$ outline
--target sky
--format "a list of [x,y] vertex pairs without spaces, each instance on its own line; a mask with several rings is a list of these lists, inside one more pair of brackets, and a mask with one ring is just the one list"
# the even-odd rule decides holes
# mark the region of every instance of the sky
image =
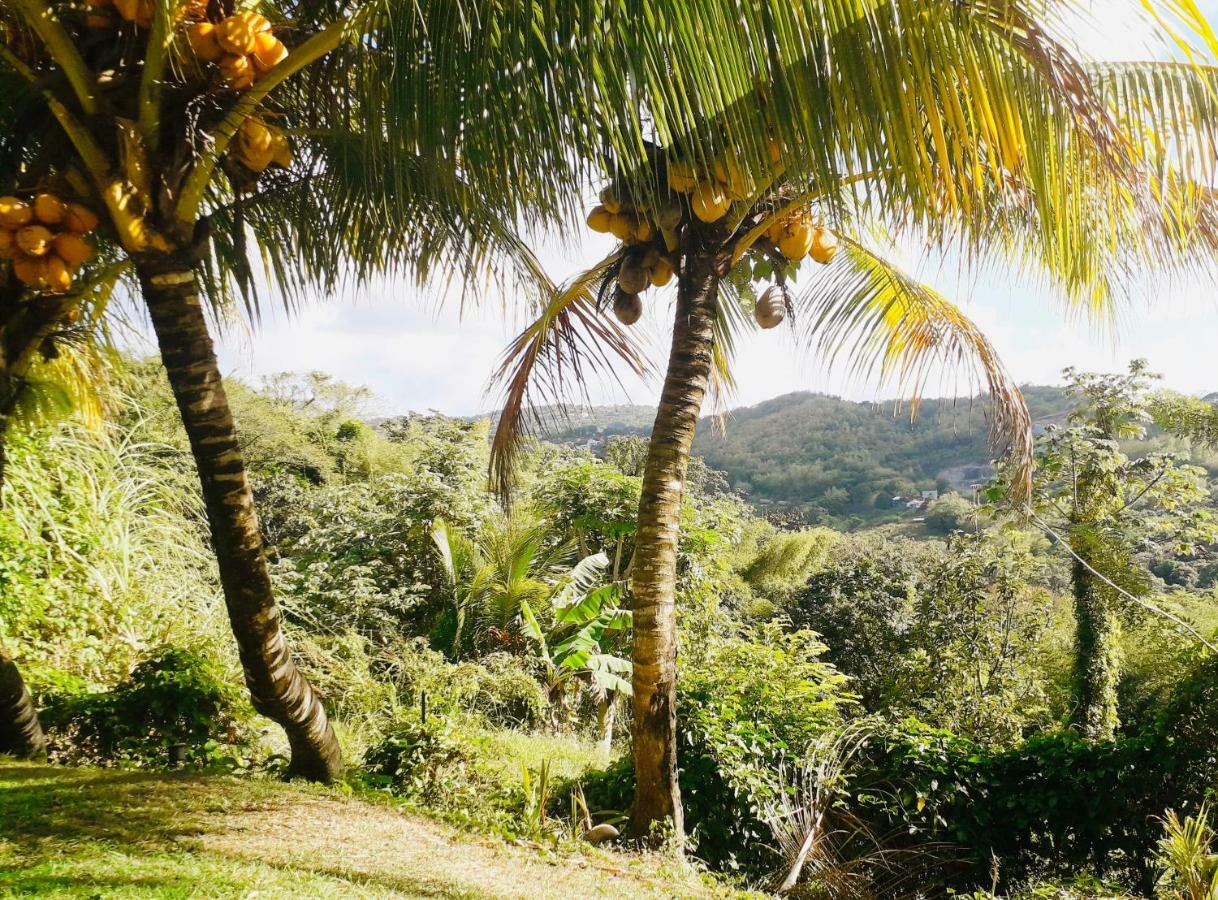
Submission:
[[[346,382],[369,386],[377,396],[376,411],[386,414],[433,410],[454,416],[495,409],[497,397],[485,389],[502,350],[524,323],[520,318],[504,318],[503,309],[513,303],[492,291],[475,307],[460,311],[454,302],[438,307],[438,296],[401,282],[388,282],[360,292],[308,304],[289,318],[271,304],[257,329],[232,329],[219,337],[218,350],[224,374],[255,381],[262,375],[283,371],[323,370]],[[1179,284],[1167,289],[1147,290],[1123,311],[1115,329],[1101,334],[1091,323],[1066,319],[1051,292],[1002,270],[971,274],[940,258],[906,258],[907,269],[958,303],[993,342],[1011,374],[1021,383],[1055,383],[1066,364],[1091,371],[1121,369],[1133,358],[1145,357],[1170,388],[1194,394],[1218,390],[1218,296],[1201,284]],[[800,351],[785,327],[771,332],[752,331],[738,347],[735,406],[750,405],[792,391],[813,389],[861,400],[897,396],[894,386],[852,381],[841,371],[829,371]],[[1106,10],[1101,29],[1077,33],[1078,42],[1093,56],[1115,59],[1146,59],[1143,25],[1131,14]],[[573,247],[539,246],[536,251],[553,279],[563,281],[607,253],[613,241],[580,228],[583,235]],[[644,294],[648,310],[639,326],[659,361],[665,358],[672,289]],[[624,385],[591,384],[589,398],[596,403],[655,403],[659,382],[626,381]],[[967,393],[970,385],[946,374],[941,383],[931,384],[927,395]],[[1200,3],[1211,22],[1218,22],[1218,0]],[[1096,0],[1106,8],[1112,0]]]

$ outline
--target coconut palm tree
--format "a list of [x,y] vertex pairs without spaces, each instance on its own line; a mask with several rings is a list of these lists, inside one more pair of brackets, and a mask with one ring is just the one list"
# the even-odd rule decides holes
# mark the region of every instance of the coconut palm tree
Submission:
[[[623,239],[622,247],[553,296],[507,352],[497,376],[508,385],[491,463],[501,490],[510,488],[515,439],[535,398],[559,402],[565,381],[608,368],[619,355],[638,370],[644,362],[598,340],[608,295],[623,323],[639,318],[641,291],[677,275],[672,343],[644,473],[632,567],[635,802],[631,827],[643,837],[667,821],[680,837],[683,826],[677,775],[675,582],[682,492],[695,428],[707,392],[730,390],[732,339],[741,328],[797,321],[799,339],[829,362],[844,357],[858,373],[898,377],[915,393],[938,363],[967,365],[990,393],[993,442],[1015,458],[1014,500],[1026,502],[1033,451],[1027,409],[989,342],[959,309],[873,250],[877,229],[935,251],[956,250],[968,263],[1005,259],[1055,285],[1071,307],[1106,315],[1132,272],[1190,266],[1213,254],[1215,221],[1206,179],[1215,136],[1214,71],[1200,66],[1089,64],[1060,39],[1059,5],[1038,0],[962,3],[946,0],[849,3],[807,0],[776,7],[753,3],[720,28],[719,40],[737,42],[738,88],[693,134],[655,132],[649,165],[635,169],[610,157],[605,171],[613,179],[588,224]],[[798,267],[808,251],[827,268],[807,273]],[[758,298],[752,283],[772,280],[774,287]],[[1187,20],[1212,40],[1203,20]],[[719,146],[704,154],[707,133]]]
[[[98,0],[85,8],[53,0],[13,0],[0,9],[0,122],[0,179],[17,193],[7,205],[14,226],[29,227],[25,199],[49,193],[48,209],[68,199],[101,220],[96,239],[106,253],[133,264],[132,291],[144,301],[196,460],[226,602],[254,707],[283,726],[292,749],[291,774],[330,781],[340,769],[340,751],[319,699],[292,660],[280,627],[253,503],[206,321],[206,309],[223,312],[239,298],[256,314],[252,252],[291,303],[317,287],[324,291],[402,270],[418,276],[488,272],[535,286],[545,279],[514,231],[517,221],[543,222],[566,210],[591,158],[608,145],[623,162],[643,163],[642,115],[626,98],[646,93],[685,98],[680,105],[650,102],[649,124],[688,132],[699,108],[714,109],[725,84],[705,64],[721,55],[681,0],[652,0],[630,10],[595,0],[541,7],[529,4],[486,5],[452,0],[280,0],[256,4],[226,0]],[[64,290],[84,252],[74,239],[74,260],[47,250],[56,213],[18,241],[20,271],[38,296]],[[634,28],[637,16],[675,28]],[[611,327],[604,336],[624,347],[629,344]],[[713,15],[729,16],[734,3],[721,2]]]

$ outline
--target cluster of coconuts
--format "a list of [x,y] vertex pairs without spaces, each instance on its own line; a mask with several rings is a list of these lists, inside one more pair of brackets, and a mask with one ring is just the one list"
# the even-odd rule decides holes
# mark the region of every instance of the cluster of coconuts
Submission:
[[191,22],[187,27],[186,33],[191,48],[199,61],[216,64],[222,82],[231,90],[246,90],[252,87],[257,78],[283,61],[289,55],[286,46],[273,34],[271,22],[260,14],[250,11],[241,11],[215,22],[205,19]]
[[255,173],[260,174],[273,163],[284,168],[290,167],[292,160],[291,148],[287,136],[284,131],[260,118],[251,116],[242,123],[229,150],[229,154],[246,168]]
[[624,256],[617,275],[617,286],[614,296],[614,314],[623,324],[633,325],[642,317],[643,306],[640,294],[650,287],[663,287],[673,278],[674,270],[671,259],[654,246],[631,249]]
[[14,275],[25,285],[45,294],[62,294],[71,289],[74,274],[93,255],[93,248],[83,237],[98,227],[98,217],[84,205],[64,201],[48,191],[34,195],[29,202],[14,196],[0,196],[0,259],[11,259]]
[[677,246],[676,230],[680,225],[683,213],[679,199],[672,197],[647,211],[630,204],[613,185],[601,191],[600,202],[588,215],[587,224],[594,232],[611,234],[627,245],[617,276],[617,285],[614,296],[614,313],[626,326],[636,323],[642,315],[643,305],[639,295],[651,286],[660,287],[666,285],[674,275],[673,261],[669,255]]
[[688,194],[691,211],[700,221],[710,224],[718,221],[726,215],[733,202],[745,200],[753,195],[756,188],[752,180],[732,157],[713,160],[709,166],[700,169],[691,163],[674,159],[669,162],[667,168],[667,182],[671,190],[683,194]]
[[808,255],[817,263],[828,264],[835,257],[838,247],[838,241],[836,235],[822,224],[814,222],[809,210],[800,210],[772,224],[766,234],[767,239],[790,261],[798,262]]

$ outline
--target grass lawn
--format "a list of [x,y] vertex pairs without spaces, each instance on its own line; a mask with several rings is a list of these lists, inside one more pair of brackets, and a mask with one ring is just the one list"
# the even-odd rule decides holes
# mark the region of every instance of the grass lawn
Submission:
[[159,774],[126,770],[76,769],[0,761],[0,896],[89,897],[520,897],[724,897],[677,864],[652,857],[596,851],[576,855],[462,833],[427,819],[403,813],[389,804],[348,797],[335,790],[242,777]]

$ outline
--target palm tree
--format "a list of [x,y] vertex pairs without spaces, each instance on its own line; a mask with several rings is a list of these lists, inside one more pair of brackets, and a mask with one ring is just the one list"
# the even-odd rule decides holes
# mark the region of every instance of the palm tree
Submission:
[[[142,0],[110,8],[103,0],[84,11],[52,0],[13,0],[0,11],[0,122],[0,182],[22,194],[51,189],[100,213],[103,249],[134,265],[133,289],[144,301],[195,457],[229,615],[255,708],[284,727],[293,752],[290,774],[331,781],[340,770],[340,750],[319,699],[292,660],[280,628],[253,501],[206,322],[205,306],[223,314],[238,297],[256,314],[249,242],[290,303],[314,287],[325,291],[387,272],[407,271],[421,278],[458,272],[496,275],[544,286],[544,276],[515,233],[516,221],[545,222],[565,211],[592,158],[608,143],[622,161],[642,163],[641,116],[623,97],[672,89],[663,69],[691,73],[684,103],[649,120],[666,129],[688,129],[696,106],[713,107],[722,86],[703,72],[708,45],[681,0],[653,0],[629,11],[595,0],[536,8],[534,4],[485,5],[454,0],[285,0],[256,4],[269,20],[230,0]],[[673,32],[635,28],[635,16],[676,25]],[[724,1],[716,14],[729,15],[733,4]]]
[[[1054,36],[1060,24],[1052,2],[804,2],[750,5],[721,27],[718,40],[737,43],[738,88],[697,133],[719,143],[709,156],[692,134],[655,132],[650,163],[638,169],[614,160],[605,169],[614,180],[588,224],[627,239],[623,246],[550,299],[535,322],[510,346],[497,376],[508,384],[491,464],[501,489],[510,486],[515,439],[534,396],[559,400],[564,379],[607,368],[616,356],[640,370],[644,363],[620,344],[605,347],[597,313],[616,278],[615,311],[627,323],[638,317],[637,291],[675,270],[677,286],[671,349],[644,472],[632,573],[635,801],[631,828],[643,837],[667,820],[680,837],[683,825],[677,774],[675,586],[681,498],[696,423],[708,390],[730,390],[733,335],[750,323],[750,306],[762,328],[797,317],[802,341],[830,361],[845,355],[857,373],[897,376],[915,393],[937,363],[967,364],[990,392],[993,441],[1016,460],[1013,499],[1026,503],[1033,451],[1027,409],[989,342],[959,309],[869,248],[860,236],[882,229],[935,250],[956,248],[967,259],[1006,259],[1058,286],[1070,304],[1102,316],[1112,308],[1130,271],[1188,265],[1213,253],[1215,226],[1209,193],[1201,187],[1217,122],[1209,112],[1215,73],[1206,68],[1152,64],[1090,66]],[[813,240],[821,262],[838,257],[795,294],[786,286]],[[757,299],[751,281],[774,278],[774,291]]]

